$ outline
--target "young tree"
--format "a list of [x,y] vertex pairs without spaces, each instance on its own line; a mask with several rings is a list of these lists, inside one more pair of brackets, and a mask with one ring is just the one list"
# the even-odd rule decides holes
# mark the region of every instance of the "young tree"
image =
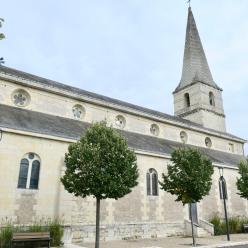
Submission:
[[[3,33],[0,33],[0,40],[4,39],[5,37]],[[3,21],[4,23],[4,19],[0,18],[0,29],[2,26]]]
[[248,201],[248,157],[246,160],[240,161],[239,166],[239,170],[240,178],[238,178],[236,183],[239,193],[238,193],[241,197],[247,199]]
[[212,163],[209,159],[202,155],[198,150],[189,148],[184,148],[175,150],[171,155],[171,160],[173,163],[172,165],[168,165],[168,174],[162,173],[162,182],[160,182],[161,188],[166,191],[177,197],[175,201],[180,201],[184,205],[189,203],[190,209],[193,244],[195,247],[195,241],[193,228],[192,209],[192,203],[196,203],[200,201],[204,196],[208,195],[211,188],[212,182],[211,178],[214,171]]
[[76,196],[85,197],[92,195],[96,198],[96,238],[95,247],[99,248],[99,233],[100,211],[100,201],[103,199],[110,198],[117,199],[122,197],[131,192],[132,188],[137,185],[138,173],[135,151],[130,150],[125,139],[112,128],[106,126],[106,122],[94,123],[87,131],[85,135],[77,142],[69,146],[68,152],[65,156],[66,171],[61,180],[66,190]]

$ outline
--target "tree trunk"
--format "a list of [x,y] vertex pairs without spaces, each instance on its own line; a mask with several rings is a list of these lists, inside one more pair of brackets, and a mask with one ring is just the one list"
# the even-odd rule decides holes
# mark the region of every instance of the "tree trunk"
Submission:
[[99,231],[100,227],[99,229],[100,225],[100,199],[98,198],[96,198],[96,229],[95,244],[95,248],[99,248],[100,233]]
[[194,227],[193,218],[192,207],[192,203],[190,203],[190,215],[191,221],[192,233],[193,245],[195,248],[196,244],[194,233]]

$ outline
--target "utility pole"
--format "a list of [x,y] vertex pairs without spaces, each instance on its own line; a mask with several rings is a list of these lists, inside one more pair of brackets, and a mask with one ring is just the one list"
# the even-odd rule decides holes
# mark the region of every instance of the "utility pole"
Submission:
[[224,177],[223,174],[223,167],[219,167],[219,171],[220,175],[219,182],[220,198],[222,201],[223,199],[224,208],[225,218],[226,224],[227,240],[230,241],[230,234],[228,218],[227,209],[226,200],[228,199],[227,192],[226,182]]

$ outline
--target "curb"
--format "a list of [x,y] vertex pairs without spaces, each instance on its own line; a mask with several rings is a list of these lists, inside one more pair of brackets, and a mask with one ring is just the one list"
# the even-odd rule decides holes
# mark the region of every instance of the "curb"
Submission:
[[84,247],[72,244],[67,244],[62,247],[67,248],[87,248],[85,247]]
[[227,247],[226,248],[230,247],[239,246],[248,245],[248,241],[245,241],[241,242],[233,242],[222,244],[224,243],[220,244],[211,245],[203,246],[199,246],[202,248],[223,248]]

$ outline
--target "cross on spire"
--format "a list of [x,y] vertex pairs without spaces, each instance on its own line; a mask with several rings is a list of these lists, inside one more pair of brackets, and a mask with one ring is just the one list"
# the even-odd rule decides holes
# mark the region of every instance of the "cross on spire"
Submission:
[[191,0],[188,0],[187,2],[189,5],[190,8],[191,6]]

